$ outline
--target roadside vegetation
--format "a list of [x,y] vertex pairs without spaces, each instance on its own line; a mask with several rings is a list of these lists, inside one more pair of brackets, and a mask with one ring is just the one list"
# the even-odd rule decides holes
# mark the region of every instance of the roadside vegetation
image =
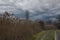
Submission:
[[46,40],[54,40],[54,31],[50,31],[50,33],[49,33],[47,38],[44,39]]
[[39,40],[45,35],[47,31],[43,31],[33,36],[34,40]]
[[42,28],[41,30],[41,25],[43,24],[36,22],[34,22],[30,20],[24,19],[26,20],[20,20],[19,18],[15,17],[16,18],[12,17],[14,15],[11,15],[7,12],[6,12],[1,16],[0,17],[0,40],[32,40],[33,39],[33,35],[37,34],[37,33],[41,32]]
[[[53,30],[57,27],[53,26],[56,24],[51,24],[51,21],[45,23],[45,22],[41,20],[37,21],[33,21],[28,19],[28,15],[27,18],[24,20],[22,20],[17,17],[16,17],[11,14],[7,12],[6,12],[1,16],[0,17],[0,40],[40,40],[47,31],[48,30],[52,30],[53,29]],[[50,32],[52,33],[49,33],[48,38],[45,40],[52,40],[53,38],[53,31]],[[27,13],[28,13],[28,12],[27,11]],[[60,36],[60,33],[59,34]]]

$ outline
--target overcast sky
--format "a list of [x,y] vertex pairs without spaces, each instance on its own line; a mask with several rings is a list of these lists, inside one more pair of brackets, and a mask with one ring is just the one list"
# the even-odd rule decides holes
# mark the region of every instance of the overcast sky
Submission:
[[[3,5],[12,5],[7,7],[8,6],[1,7],[0,5],[0,8],[2,10],[1,8],[5,9],[3,8],[9,8],[7,9],[11,8],[10,9],[12,8],[12,10],[14,9],[15,11],[16,9],[13,8],[15,8],[26,10],[30,10],[30,11],[35,13],[35,11],[39,11],[43,12],[47,11],[47,13],[42,15],[43,14],[36,16],[32,17],[32,18],[36,17],[39,18],[43,16],[51,16],[55,15],[60,14],[60,0],[0,0],[0,4],[1,5],[5,4]],[[46,14],[49,13],[50,13],[50,14]],[[51,13],[56,13],[54,14]]]
[[7,4],[16,5],[16,6],[25,10],[32,10],[30,9],[37,10],[41,10],[42,11],[44,9],[53,9],[59,7],[60,7],[60,0],[0,0],[0,4]]

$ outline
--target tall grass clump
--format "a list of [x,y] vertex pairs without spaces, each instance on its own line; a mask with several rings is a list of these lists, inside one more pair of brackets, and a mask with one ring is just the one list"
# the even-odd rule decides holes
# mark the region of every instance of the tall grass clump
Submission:
[[1,18],[0,16],[0,40],[32,40],[33,39],[33,35],[41,31],[41,28],[39,23],[34,22],[30,20],[20,20],[19,18],[15,18],[11,17],[11,15],[7,12],[5,12],[2,16]]

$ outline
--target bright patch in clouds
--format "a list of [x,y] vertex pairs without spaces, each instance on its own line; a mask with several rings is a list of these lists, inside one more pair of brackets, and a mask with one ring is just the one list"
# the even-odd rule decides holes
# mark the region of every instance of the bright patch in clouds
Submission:
[[60,0],[0,0],[0,4],[11,4],[15,5],[19,8],[21,8],[25,10],[37,10],[48,9],[55,8],[59,6],[60,8]]
[[16,5],[20,5],[23,9],[31,10],[29,9],[38,10],[40,10],[44,9],[48,8],[46,9],[55,8],[58,6],[59,6],[60,2],[60,0],[18,0],[17,2],[16,0]]

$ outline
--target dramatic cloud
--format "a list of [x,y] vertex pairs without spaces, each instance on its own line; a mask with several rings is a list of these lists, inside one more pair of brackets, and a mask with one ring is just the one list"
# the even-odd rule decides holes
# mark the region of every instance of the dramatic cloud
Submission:
[[30,9],[35,10],[41,10],[42,12],[42,10],[47,8],[48,9],[53,8],[60,7],[60,0],[0,0],[0,4],[9,4],[13,5],[11,4],[15,5],[20,8],[22,7],[22,9],[27,10],[32,10]]
[[[32,15],[35,15],[34,17],[31,18],[34,18],[35,17],[35,18],[40,18],[41,17],[42,18],[42,15],[43,17],[48,15],[48,16],[53,16],[54,15],[60,14],[60,0],[0,0],[0,5],[1,5],[3,4],[6,5],[6,6],[3,7],[0,7],[0,10],[2,8],[2,9],[8,8],[6,10],[9,9],[10,10],[11,9],[12,11],[13,9],[16,10],[17,9],[29,10],[32,14],[30,14],[32,16]],[[36,16],[37,12],[36,11],[40,11],[40,12],[43,13],[39,15],[39,14],[38,14],[38,16]],[[11,5],[7,7],[7,5]],[[50,13],[48,14],[48,13]],[[9,8],[10,8],[10,9]],[[14,8],[15,8],[15,9]],[[38,12],[39,13],[39,12]],[[35,13],[35,14],[34,14]]]
[[60,7],[60,0],[17,0],[15,4],[18,6],[21,6],[23,9],[32,10],[30,9],[35,10],[41,10],[42,11],[44,9],[49,9],[53,8]]

